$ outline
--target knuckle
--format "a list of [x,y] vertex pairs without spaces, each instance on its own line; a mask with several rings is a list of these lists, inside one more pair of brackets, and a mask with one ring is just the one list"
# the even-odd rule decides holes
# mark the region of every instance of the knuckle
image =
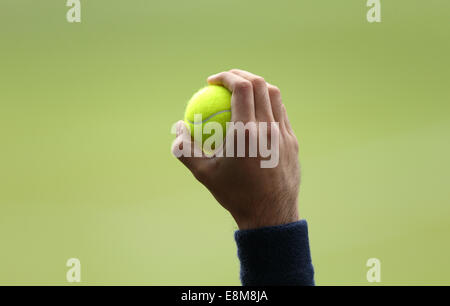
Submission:
[[281,95],[281,91],[280,90],[277,86],[271,85],[269,87],[269,92],[270,94],[275,96],[279,96]]
[[256,122],[250,122],[245,126],[247,126],[248,134],[254,137],[256,137],[257,136],[259,131]]
[[223,78],[222,79],[227,76],[228,72],[224,71],[223,71],[217,74],[218,79],[219,78]]
[[278,134],[275,126],[271,125],[269,125],[266,132],[267,135],[266,135],[268,139],[272,139],[273,136],[277,136]]
[[252,80],[252,84],[256,87],[261,87],[266,86],[266,82],[264,78],[260,77],[254,77]]
[[270,128],[269,130],[271,134],[281,135],[280,134],[280,129],[279,124],[272,124],[271,123]]
[[248,92],[252,90],[252,86],[251,82],[244,80],[236,83],[235,87],[235,91],[240,92],[244,92],[242,93]]

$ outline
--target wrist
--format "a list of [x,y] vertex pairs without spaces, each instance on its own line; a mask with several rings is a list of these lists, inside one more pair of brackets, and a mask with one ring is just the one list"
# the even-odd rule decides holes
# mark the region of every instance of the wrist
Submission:
[[233,216],[240,230],[258,229],[258,228],[278,226],[292,223],[296,222],[300,220],[298,210],[296,205],[295,208],[290,211],[286,212],[282,212],[277,214],[270,214],[264,215],[254,214],[248,217],[237,216]]

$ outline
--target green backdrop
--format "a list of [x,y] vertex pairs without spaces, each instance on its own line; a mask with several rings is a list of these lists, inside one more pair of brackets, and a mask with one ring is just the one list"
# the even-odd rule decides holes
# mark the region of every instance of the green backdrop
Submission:
[[238,264],[233,236],[234,220],[170,153],[172,124],[183,116],[184,106],[194,91],[203,86],[208,75],[235,67],[262,75],[270,82],[279,86],[301,148],[302,178],[299,213],[309,221],[312,252],[317,285],[366,284],[367,258],[380,258],[382,284],[450,284],[450,187],[450,105],[450,2],[444,0],[382,1],[382,23],[366,22],[366,0],[265,1],[257,0],[128,1],[82,0],[82,23],[67,23],[65,1],[0,0],[0,284],[66,284],[66,261],[73,256],[82,260],[82,284],[218,285],[239,285]]

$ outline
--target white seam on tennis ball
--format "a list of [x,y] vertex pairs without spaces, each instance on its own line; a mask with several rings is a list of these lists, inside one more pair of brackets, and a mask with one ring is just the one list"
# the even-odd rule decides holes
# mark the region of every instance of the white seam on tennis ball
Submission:
[[189,123],[194,124],[200,124],[204,123],[214,117],[220,114],[227,112],[231,112],[231,110],[223,110],[221,111],[220,111],[211,115],[202,121],[200,122],[195,122],[188,119],[187,120]]

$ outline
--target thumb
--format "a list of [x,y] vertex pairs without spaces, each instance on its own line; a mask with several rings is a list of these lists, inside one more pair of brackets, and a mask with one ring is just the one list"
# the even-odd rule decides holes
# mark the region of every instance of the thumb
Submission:
[[202,169],[204,169],[209,159],[203,152],[199,145],[193,141],[190,133],[187,127],[184,122],[180,120],[176,125],[176,138],[172,145],[172,154],[184,164],[197,178],[201,176]]

